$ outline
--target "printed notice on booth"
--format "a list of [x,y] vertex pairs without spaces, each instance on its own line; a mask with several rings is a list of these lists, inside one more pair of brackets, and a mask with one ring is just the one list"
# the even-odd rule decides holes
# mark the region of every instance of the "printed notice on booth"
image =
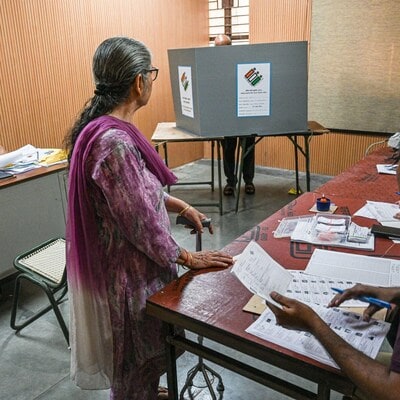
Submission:
[[182,115],[189,117],[194,118],[193,103],[192,79],[191,68],[190,66],[178,66],[179,85],[180,91],[180,95],[181,109]]
[[270,116],[270,103],[271,99],[270,86],[270,63],[247,63],[245,64],[237,64],[237,117],[245,117]]

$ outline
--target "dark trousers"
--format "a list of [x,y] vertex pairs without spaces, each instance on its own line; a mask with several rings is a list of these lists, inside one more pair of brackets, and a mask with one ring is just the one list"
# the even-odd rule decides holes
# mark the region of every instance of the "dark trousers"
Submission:
[[[241,144],[241,138],[235,137],[225,137],[223,143],[223,160],[224,172],[227,179],[227,184],[231,186],[235,186],[237,182],[235,174],[237,141],[239,140]],[[254,141],[255,143],[255,137],[247,137],[245,143],[245,148],[241,151],[246,152],[249,147],[253,146],[252,148],[244,159],[243,164],[243,179],[246,184],[252,183],[254,178],[254,174],[255,150]]]

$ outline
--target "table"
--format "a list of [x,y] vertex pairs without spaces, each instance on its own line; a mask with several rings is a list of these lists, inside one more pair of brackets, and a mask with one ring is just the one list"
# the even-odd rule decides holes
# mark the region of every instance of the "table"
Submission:
[[[149,298],[147,302],[148,313],[162,320],[167,326],[169,333],[166,339],[168,370],[168,385],[171,398],[178,399],[175,356],[177,348],[184,349],[214,362],[222,366],[297,399],[329,399],[331,389],[349,396],[353,393],[354,385],[342,372],[282,347],[247,334],[245,330],[254,320],[254,315],[241,311],[253,295],[227,270],[207,270],[205,271],[191,271],[172,282],[159,292]],[[275,239],[273,233],[282,218],[291,216],[308,214],[319,193],[305,193],[235,240],[224,249],[232,255],[240,254],[251,240],[255,240],[277,261],[286,268],[301,270],[305,268],[316,246],[304,243],[292,243],[289,238]],[[393,175],[390,180],[385,176],[377,174],[375,165],[376,161],[382,164],[382,153],[361,161],[362,166],[370,171],[375,183],[365,197],[344,197],[346,189],[362,191],[362,186],[355,184],[358,168],[350,168],[343,176],[339,175],[324,187],[330,189],[326,193],[338,207],[337,213],[351,215],[365,204],[366,198],[379,198],[381,190],[381,181],[385,182],[388,195],[387,201],[391,201],[392,195],[396,189],[396,180]],[[175,331],[174,326],[183,328],[228,347],[309,380],[317,384],[317,391],[314,393],[241,362],[211,348],[188,339]],[[336,251],[366,254],[375,257],[400,258],[399,246],[384,238],[376,238],[375,248],[374,252],[357,251],[349,249],[326,246],[317,247]],[[353,217],[354,222],[364,226],[371,226],[375,221],[361,217]],[[344,190],[338,193],[344,184]]]
[[48,167],[43,167],[19,174],[12,178],[0,181],[0,218],[1,222],[0,261],[0,279],[8,278],[16,272],[13,266],[13,260],[19,254],[28,250],[38,244],[55,236],[65,236],[66,202],[66,163]]
[[[240,146],[238,146],[237,159],[236,165],[240,165],[237,170],[238,176],[236,203],[235,212],[238,212],[240,195],[240,188],[243,171],[243,159],[252,148],[265,137],[280,137],[285,136],[292,142],[294,149],[294,153],[296,180],[296,193],[300,195],[301,191],[299,183],[299,153],[303,155],[305,159],[307,192],[310,190],[310,158],[309,143],[313,136],[321,135],[330,131],[315,121],[308,121],[308,130],[304,132],[290,133],[276,133],[269,135],[259,135],[255,134],[256,138],[254,145],[249,148],[246,153],[239,151],[244,147],[244,143]],[[162,145],[164,152],[165,162],[168,167],[168,158],[167,143],[210,141],[212,146],[212,160],[211,181],[203,182],[189,182],[177,183],[178,185],[203,184],[211,184],[213,191],[214,187],[214,145],[217,144],[218,171],[219,199],[218,207],[222,216],[223,212],[222,192],[221,177],[221,162],[220,147],[224,138],[219,136],[213,137],[203,137],[177,127],[175,122],[163,122],[158,124],[151,139],[155,143],[157,148]],[[303,137],[304,143],[302,147],[298,140],[299,137]],[[239,137],[239,140],[245,141],[247,137]],[[216,205],[215,204],[194,204],[197,205]]]
[[160,145],[163,147],[165,162],[168,167],[168,154],[167,145],[168,143],[191,142],[204,142],[206,141],[211,142],[211,181],[205,181],[179,182],[173,185],[201,185],[206,184],[211,186],[212,191],[214,191],[214,183],[215,179],[214,168],[214,149],[216,144],[217,146],[218,186],[219,194],[219,199],[218,203],[206,203],[192,204],[195,206],[218,206],[221,216],[223,213],[222,188],[221,177],[221,145],[222,137],[214,137],[212,138],[199,136],[177,127],[175,122],[161,122],[163,123],[158,123],[151,139],[156,145],[157,151]]
[[[148,313],[162,320],[167,324],[170,333],[167,338],[168,360],[168,385],[172,399],[178,399],[175,358],[176,348],[180,348],[203,357],[231,370],[290,396],[300,399],[329,399],[329,394],[331,389],[350,396],[355,386],[340,371],[248,334],[244,331],[254,320],[254,315],[241,311],[253,295],[227,270],[191,271],[168,285],[159,292],[148,299],[147,306]],[[303,243],[292,243],[289,238],[275,239],[273,233],[282,217],[305,214],[315,201],[315,193],[306,193],[283,208],[237,239],[224,249],[232,254],[239,254],[251,240],[255,240],[276,260],[286,268],[301,270],[305,268],[315,246]],[[174,326],[179,326],[204,337],[314,382],[318,385],[317,393],[312,393],[240,362],[212,349],[174,333]],[[377,238],[375,252],[366,254],[378,257],[400,258],[400,250],[387,239]],[[335,198],[341,213],[352,214],[364,204],[364,200],[356,199]],[[325,246],[326,249],[341,251],[355,251],[347,249]],[[361,217],[354,221],[361,223]]]
[[390,158],[393,154],[392,149],[386,146],[376,150],[336,177],[318,188],[319,193],[326,193],[333,194],[344,197],[356,197],[373,201],[394,202],[400,200],[400,196],[397,193],[398,190],[395,175],[383,174],[377,174],[376,164],[392,164]]
[[[310,156],[309,145],[313,136],[321,135],[325,133],[329,133],[329,130],[324,127],[316,121],[308,121],[308,129],[306,132],[288,133],[265,135],[256,135],[258,136],[253,145],[249,147],[245,153],[241,152],[241,156],[239,156],[239,149],[244,149],[246,137],[239,138],[242,142],[238,150],[237,160],[239,165],[238,171],[236,204],[235,210],[236,214],[238,212],[241,186],[241,180],[243,172],[243,162],[244,158],[251,150],[251,149],[265,137],[273,137],[286,136],[292,143],[294,147],[295,172],[296,180],[296,194],[298,195],[302,193],[299,182],[299,152],[304,156],[306,172],[306,185],[307,191],[310,191]],[[298,141],[298,137],[303,137],[304,143],[302,147]]]

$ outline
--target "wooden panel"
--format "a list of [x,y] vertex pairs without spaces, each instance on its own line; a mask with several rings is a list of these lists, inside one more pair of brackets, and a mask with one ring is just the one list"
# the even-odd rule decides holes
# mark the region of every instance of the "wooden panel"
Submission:
[[297,41],[309,40],[310,34],[311,0],[250,0],[250,43],[265,43],[274,42]]
[[[250,43],[261,43],[291,41],[310,41],[311,33],[311,12],[312,0],[250,0]],[[311,172],[329,175],[336,175],[363,157],[365,151],[370,144],[382,140],[381,136],[370,136],[366,134],[350,135],[337,133],[313,138],[311,142]],[[275,168],[294,169],[293,146],[287,138],[265,138],[256,147],[256,164]],[[305,171],[304,161],[300,160],[300,170]]]
[[[381,136],[376,136],[368,134],[364,135],[350,135],[342,133],[330,133],[319,136],[312,137],[310,144],[311,163],[310,168],[312,173],[335,176],[343,171],[364,157],[365,153],[371,144],[378,143],[377,146],[384,146],[386,143],[381,143],[385,138]],[[294,147],[288,138],[264,138],[261,142],[256,145],[256,164],[260,165],[291,170],[295,169],[294,156]],[[301,171],[305,171],[304,157],[299,156],[299,167]],[[297,140],[301,146],[305,145],[302,137]]]
[[[149,139],[158,122],[175,120],[168,72],[167,48],[204,46],[208,44],[208,0],[177,0],[170,2],[159,0],[137,0],[133,1],[119,0],[73,0],[11,1],[1,0],[0,14],[1,38],[0,56],[2,61],[0,65],[0,143],[9,150],[13,150],[27,143],[40,147],[60,147],[65,134],[86,100],[92,96],[93,88],[91,73],[91,59],[98,44],[108,37],[120,35],[133,37],[144,42],[152,51],[154,64],[160,68],[160,74],[153,88],[153,94],[148,106],[138,111],[134,121]],[[180,164],[203,156],[202,144],[192,145],[181,144],[175,163]],[[171,165],[176,157],[171,153]]]
[[[72,0],[12,1],[0,0],[1,63],[0,68],[0,142],[9,150],[13,150],[27,143],[40,147],[60,147],[65,134],[86,100],[92,96],[91,59],[95,49],[101,41],[110,36],[121,35],[134,37],[146,43],[152,51],[154,64],[160,68],[160,74],[153,87],[153,94],[148,106],[138,111],[134,121],[149,139],[158,122],[175,121],[168,70],[167,49],[202,46],[208,45],[208,0],[137,0],[128,2],[124,0]],[[250,0],[250,43],[304,40],[310,40],[310,30],[311,0]],[[355,162],[367,145],[363,134],[353,137],[335,134],[314,139],[311,146],[312,154],[311,167],[313,172],[333,175]],[[256,164],[273,167],[293,169],[293,150],[288,140],[275,138],[262,141],[256,148]],[[203,144],[183,144],[170,147],[170,163],[172,167],[203,157]],[[205,145],[205,155],[209,155],[209,146]],[[345,157],[339,149],[346,149]]]
[[398,0],[319,0],[313,2],[312,19],[312,32],[310,54],[310,74],[312,78],[309,83],[309,119],[316,119],[329,128],[375,132],[384,132],[393,133],[400,128],[400,30],[398,21],[400,20],[400,5]]

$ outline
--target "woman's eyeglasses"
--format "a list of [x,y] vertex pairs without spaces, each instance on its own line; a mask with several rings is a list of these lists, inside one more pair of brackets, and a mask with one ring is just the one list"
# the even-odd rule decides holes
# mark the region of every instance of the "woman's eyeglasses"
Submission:
[[151,77],[152,81],[155,81],[157,78],[159,69],[154,67],[153,68],[145,70],[144,71],[148,73],[151,73]]

